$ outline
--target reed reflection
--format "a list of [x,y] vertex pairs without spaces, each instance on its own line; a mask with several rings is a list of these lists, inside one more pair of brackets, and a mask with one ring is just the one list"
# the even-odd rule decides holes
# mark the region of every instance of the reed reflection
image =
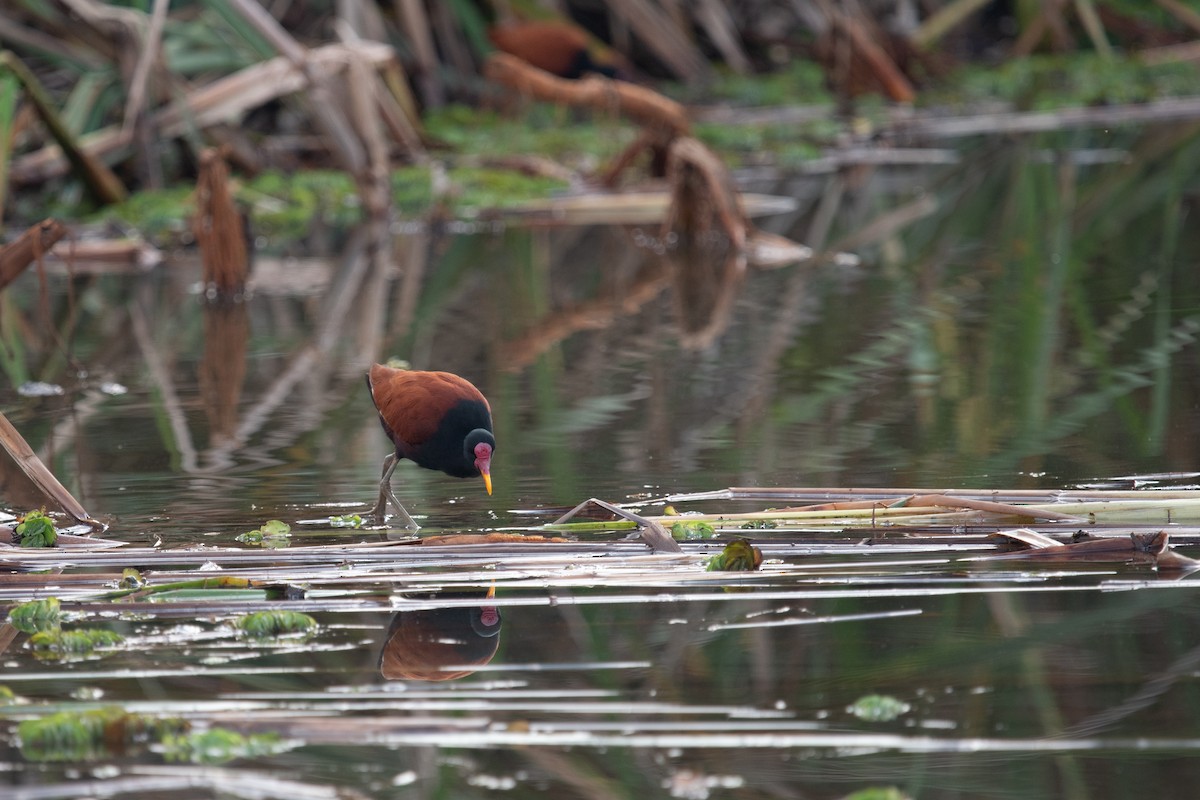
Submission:
[[494,587],[485,593],[471,592],[437,593],[418,596],[425,598],[463,599],[479,598],[480,606],[458,606],[397,612],[389,626],[378,664],[382,677],[388,680],[448,681],[468,676],[478,667],[489,663],[497,652],[502,619],[498,608],[488,603],[494,596]]

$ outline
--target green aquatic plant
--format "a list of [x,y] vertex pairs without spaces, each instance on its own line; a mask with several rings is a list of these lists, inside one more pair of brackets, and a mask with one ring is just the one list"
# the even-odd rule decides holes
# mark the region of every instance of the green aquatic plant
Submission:
[[269,549],[283,548],[289,546],[291,537],[291,526],[277,519],[273,519],[265,523],[257,529],[247,532],[235,537],[236,541],[245,544],[249,544]]
[[60,600],[54,597],[30,601],[16,606],[9,612],[8,621],[16,628],[24,633],[31,634],[59,629],[61,622]]
[[671,524],[671,536],[678,541],[688,541],[710,539],[716,537],[716,531],[710,523],[703,521],[682,521]]
[[742,538],[737,538],[727,544],[722,552],[712,557],[706,567],[707,571],[750,571],[757,570],[762,563],[763,555],[761,551],[747,540]]
[[289,611],[263,611],[252,613],[237,619],[234,624],[239,631],[252,638],[265,639],[274,638],[291,634],[308,634],[315,630],[317,624],[314,618],[301,612]]
[[19,519],[19,523],[16,527],[16,532],[21,547],[31,547],[42,548],[55,546],[57,538],[57,531],[52,519],[44,513],[44,509],[29,512]]

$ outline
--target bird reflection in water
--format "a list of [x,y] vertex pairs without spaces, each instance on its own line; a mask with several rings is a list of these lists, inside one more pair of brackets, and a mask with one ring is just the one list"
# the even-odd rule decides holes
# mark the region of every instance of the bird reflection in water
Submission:
[[470,593],[448,593],[425,596],[454,599],[479,598],[480,606],[458,606],[397,612],[391,623],[379,658],[379,671],[386,680],[411,680],[444,681],[465,677],[492,660],[498,648],[501,617],[498,607],[487,603],[495,597],[493,587],[486,594]]

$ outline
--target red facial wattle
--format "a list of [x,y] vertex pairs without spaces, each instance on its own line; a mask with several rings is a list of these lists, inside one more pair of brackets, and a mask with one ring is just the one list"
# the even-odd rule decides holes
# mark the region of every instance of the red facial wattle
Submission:
[[486,443],[480,443],[475,446],[474,451],[475,459],[474,463],[484,480],[486,490],[490,496],[492,493],[492,485],[490,473],[490,462],[492,454],[492,447]]

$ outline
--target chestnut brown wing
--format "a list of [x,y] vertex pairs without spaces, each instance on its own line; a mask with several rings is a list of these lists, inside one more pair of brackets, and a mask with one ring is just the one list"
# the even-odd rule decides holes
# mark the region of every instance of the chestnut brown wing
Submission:
[[418,448],[435,434],[444,415],[461,400],[472,400],[480,402],[490,411],[486,398],[469,382],[451,373],[399,370],[377,364],[370,367],[369,384],[372,399],[392,439],[399,447]]

